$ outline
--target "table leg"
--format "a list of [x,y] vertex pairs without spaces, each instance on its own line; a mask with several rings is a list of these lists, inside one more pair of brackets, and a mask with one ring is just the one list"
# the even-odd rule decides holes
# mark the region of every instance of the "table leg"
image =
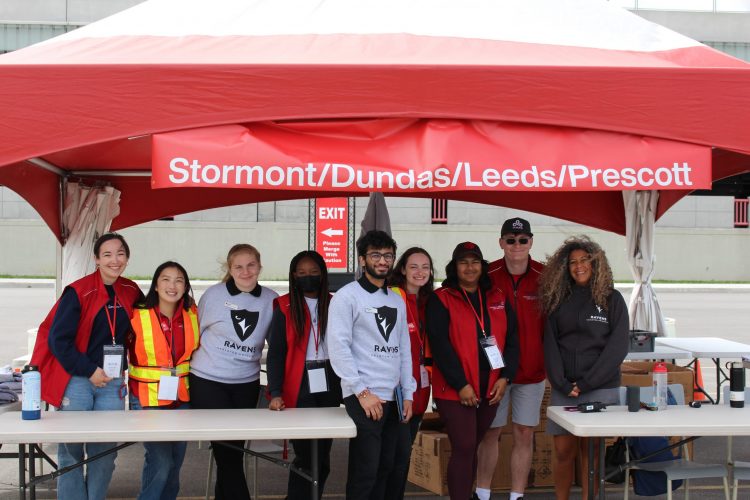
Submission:
[[594,442],[594,438],[588,438],[588,476],[587,480],[588,488],[588,500],[594,500],[595,498],[594,492],[595,476],[595,465]]
[[30,489],[30,500],[36,500],[36,484],[34,481],[36,474],[36,466],[35,462],[36,458],[35,448],[35,444],[29,444],[29,453],[28,460],[29,468],[28,472],[30,484],[29,491]]
[[602,438],[598,438],[599,442],[599,472],[598,477],[599,481],[599,500],[605,500],[605,477],[606,473],[605,466],[605,440],[602,436]]
[[19,473],[19,497],[21,500],[25,500],[26,496],[26,466],[25,462],[26,456],[26,444],[19,444],[18,447]]
[[313,439],[311,443],[311,453],[312,457],[311,464],[311,477],[312,475],[311,487],[312,499],[317,500],[319,497],[319,469],[318,450],[319,444],[318,439]]
[[[695,371],[696,367],[697,358],[696,358],[685,366],[689,368],[692,367],[694,371],[694,387],[708,399],[711,404],[718,404],[718,399],[716,400],[709,394],[705,390],[698,382],[698,375]],[[718,364],[717,367],[718,370]]]

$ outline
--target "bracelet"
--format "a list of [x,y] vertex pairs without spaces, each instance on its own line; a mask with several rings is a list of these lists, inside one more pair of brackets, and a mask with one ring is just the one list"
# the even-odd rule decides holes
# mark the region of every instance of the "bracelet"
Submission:
[[366,398],[369,394],[370,396],[370,392],[369,388],[365,388],[365,389],[358,394],[357,393],[357,398],[361,399]]

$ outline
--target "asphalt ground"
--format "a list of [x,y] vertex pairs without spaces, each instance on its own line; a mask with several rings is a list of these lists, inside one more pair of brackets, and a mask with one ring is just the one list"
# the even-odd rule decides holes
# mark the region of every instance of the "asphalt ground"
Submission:
[[[748,305],[750,287],[725,285],[657,285],[657,293],[662,309],[667,316],[675,318],[677,335],[683,337],[716,336],[750,344],[750,309]],[[26,330],[38,326],[54,301],[54,290],[50,281],[28,280],[0,280],[0,367],[27,352]],[[139,490],[141,469],[143,462],[143,448],[139,443],[119,452],[117,463],[108,498],[117,499],[135,498]],[[207,443],[190,443],[182,472],[180,498],[205,498],[210,454]],[[257,468],[258,498],[274,499],[285,497],[287,472],[274,464],[259,460]],[[343,439],[334,443],[332,454],[332,472],[326,487],[325,498],[344,498],[347,462],[347,444]],[[701,438],[695,442],[695,458],[700,462],[723,463],[726,459],[726,438]],[[0,459],[0,500],[18,498],[18,472],[17,461],[10,459]],[[691,494],[695,498],[712,500],[723,498],[723,491],[718,480],[697,480],[691,482]],[[734,439],[734,459],[750,461],[750,437]],[[711,393],[715,392],[715,377],[710,360],[702,360],[704,384]],[[436,499],[442,498],[409,483],[406,498]],[[554,495],[551,487],[527,490],[525,497],[529,499],[553,499]],[[37,499],[55,498],[54,481],[37,488]],[[606,489],[609,498],[621,497],[622,486],[611,486]],[[750,485],[742,485],[737,498],[750,498]],[[248,480],[252,492],[254,489],[253,462],[250,458]],[[492,499],[507,499],[507,493],[494,492]],[[56,453],[54,444],[45,448],[54,459]],[[207,284],[196,284],[196,296],[200,294]],[[15,447],[5,446],[0,452],[15,451]],[[283,284],[271,284],[272,288],[283,290]],[[573,499],[580,495],[580,490],[574,488]],[[623,290],[627,300],[629,290]]]

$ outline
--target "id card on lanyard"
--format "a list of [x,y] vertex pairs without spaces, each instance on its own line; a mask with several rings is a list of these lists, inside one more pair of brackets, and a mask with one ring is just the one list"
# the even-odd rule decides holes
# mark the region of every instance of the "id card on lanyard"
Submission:
[[160,376],[157,399],[161,400],[176,401],[178,394],[178,389],[179,377],[175,376],[175,368],[170,368],[171,375],[164,375]]
[[174,401],[178,399],[178,395],[179,377],[176,376],[176,370],[172,365],[172,361],[175,355],[174,350],[174,332],[171,324],[168,319],[164,318],[159,311],[159,324],[169,349],[169,375],[161,375],[159,380],[158,393],[157,398],[160,400]]
[[118,304],[118,300],[115,293],[113,308],[113,312],[110,317],[108,303],[105,307],[105,311],[112,338],[112,344],[103,346],[103,369],[106,375],[111,378],[121,378],[123,369],[123,361],[125,354],[124,346],[116,343],[116,320]]
[[317,316],[313,316],[312,311],[310,312],[311,328],[311,334],[313,337],[315,352],[315,360],[307,360],[305,366],[308,382],[308,387],[310,394],[326,392],[329,390],[326,369],[326,360],[318,360],[320,345],[320,328],[317,320]]
[[465,297],[470,306],[479,325],[482,335],[479,342],[491,368],[492,369],[500,369],[505,366],[502,354],[493,335],[488,335],[485,329],[484,313],[482,293],[478,290],[479,303],[480,307],[480,312],[478,315],[465,290],[462,289]]

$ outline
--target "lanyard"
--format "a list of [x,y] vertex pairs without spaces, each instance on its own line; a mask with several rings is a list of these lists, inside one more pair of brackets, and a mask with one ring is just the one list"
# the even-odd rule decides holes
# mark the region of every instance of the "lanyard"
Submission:
[[[419,309],[418,304],[416,314],[413,310],[411,306],[411,301],[407,292],[405,299],[407,310],[408,315],[413,321],[417,325],[418,337],[420,341],[420,359],[424,357],[424,341],[423,334],[422,323],[419,317]],[[418,299],[418,296],[415,296],[415,303]]]
[[469,304],[474,315],[480,327],[483,336],[485,337],[487,336],[485,332],[484,312],[482,294],[480,290],[477,291],[479,297],[480,313],[481,314],[477,314],[476,310],[473,304],[470,300],[465,290],[462,287],[461,289],[466,299]]
[[118,304],[118,300],[116,294],[115,294],[114,298],[114,302],[113,313],[111,317],[110,316],[108,307],[105,304],[105,312],[110,329],[112,337],[112,344],[115,345],[116,343],[115,339],[116,331],[116,316]]
[[[311,331],[313,335],[315,349],[316,361],[318,358],[318,354],[320,342],[320,327],[319,318],[315,317],[315,321],[313,321],[313,316],[312,312],[306,302],[305,303],[307,308],[310,315]],[[316,312],[317,310],[317,302],[316,304]]]
[[164,338],[171,354],[169,362],[169,367],[171,368],[174,361],[175,356],[174,345],[174,332],[173,328],[174,322],[173,320],[168,318],[160,312],[157,305],[156,311],[159,322],[161,329],[164,334]]

